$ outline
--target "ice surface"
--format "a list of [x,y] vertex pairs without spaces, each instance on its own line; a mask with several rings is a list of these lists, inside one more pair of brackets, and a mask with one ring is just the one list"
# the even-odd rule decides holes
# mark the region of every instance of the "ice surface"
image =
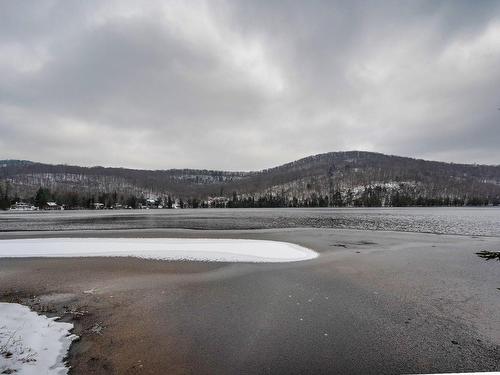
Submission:
[[77,337],[68,333],[74,326],[69,323],[58,322],[52,318],[48,318],[31,311],[28,307],[14,303],[0,303],[0,374],[9,373],[21,375],[59,375],[68,373],[68,369],[65,365],[64,360],[71,343]]
[[115,256],[124,257],[129,256],[152,259],[173,260],[187,260],[225,262],[288,262],[301,261],[315,258],[319,255],[312,250],[290,243],[274,241],[233,239],[191,239],[169,238],[154,239],[150,238],[52,238],[48,239],[28,239],[0,240],[0,257],[66,257]]

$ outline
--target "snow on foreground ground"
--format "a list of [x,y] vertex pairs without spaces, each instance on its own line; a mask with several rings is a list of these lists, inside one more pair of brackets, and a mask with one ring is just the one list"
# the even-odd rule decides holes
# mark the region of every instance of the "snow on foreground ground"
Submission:
[[301,261],[316,258],[318,253],[298,245],[285,242],[259,240],[223,239],[138,238],[46,238],[44,239],[28,239],[0,240],[0,257],[65,257],[116,256],[123,257],[130,256],[142,258],[168,260],[186,260],[224,262],[290,262]]
[[78,337],[69,333],[73,326],[69,323],[57,322],[53,318],[49,318],[32,311],[27,307],[16,303],[0,303],[0,374],[39,375],[59,375],[68,373],[68,369],[65,365],[64,361],[72,341]]

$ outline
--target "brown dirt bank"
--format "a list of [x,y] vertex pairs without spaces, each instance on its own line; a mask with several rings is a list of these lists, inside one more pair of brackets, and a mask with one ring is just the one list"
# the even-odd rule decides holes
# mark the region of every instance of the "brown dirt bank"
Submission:
[[73,374],[137,374],[334,373],[403,373],[494,370],[500,370],[500,292],[499,263],[485,261],[475,255],[476,250],[500,250],[500,238],[475,238],[404,233],[319,229],[295,229],[290,230],[228,231],[151,230],[88,232],[1,233],[0,238],[75,236],[100,237],[208,237],[257,238],[290,241],[322,252],[319,258],[311,261],[277,265],[155,261],[130,258],[16,259],[0,259],[0,294],[3,301],[21,301],[44,313],[59,315],[75,324],[75,331],[82,339],[71,347],[70,360]]

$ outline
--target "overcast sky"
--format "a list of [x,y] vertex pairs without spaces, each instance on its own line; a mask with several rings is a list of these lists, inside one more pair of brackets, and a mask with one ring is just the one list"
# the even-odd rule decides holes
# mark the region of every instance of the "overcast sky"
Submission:
[[0,159],[13,158],[55,163],[115,166],[155,169],[187,167],[238,170],[263,169],[316,153],[345,150],[365,150],[444,161],[500,164],[500,1],[321,1],[134,1],[0,0]]

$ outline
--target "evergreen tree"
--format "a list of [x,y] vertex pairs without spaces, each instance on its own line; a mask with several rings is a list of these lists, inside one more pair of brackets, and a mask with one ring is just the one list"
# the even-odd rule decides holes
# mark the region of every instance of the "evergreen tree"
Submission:
[[37,192],[35,196],[34,202],[35,204],[38,208],[42,208],[46,206],[47,202],[51,201],[51,194],[49,189],[47,188],[40,187]]
[[2,184],[0,182],[0,209],[5,210],[7,210],[9,207],[8,191],[6,187],[4,188]]

